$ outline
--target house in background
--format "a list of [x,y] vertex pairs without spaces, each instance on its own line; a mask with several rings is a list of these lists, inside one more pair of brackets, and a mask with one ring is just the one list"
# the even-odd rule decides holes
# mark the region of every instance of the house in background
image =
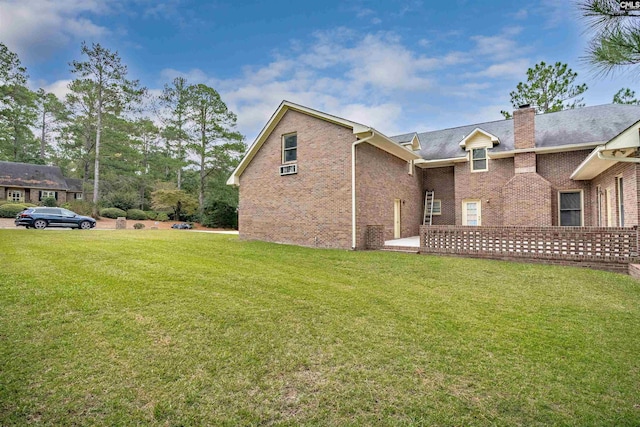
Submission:
[[384,240],[418,235],[421,225],[488,227],[578,227],[582,226],[627,227],[639,225],[640,125],[640,105],[604,105],[538,115],[533,108],[525,107],[515,111],[513,119],[482,123],[442,130],[388,137],[371,127],[285,101],[278,108],[229,179],[227,184],[240,186],[239,237],[308,246],[363,249],[367,247],[368,234],[374,227]]
[[82,199],[82,180],[64,177],[59,167],[52,166],[0,161],[0,200],[6,200],[12,202],[24,202],[38,204],[45,198],[54,197],[60,205],[68,201]]

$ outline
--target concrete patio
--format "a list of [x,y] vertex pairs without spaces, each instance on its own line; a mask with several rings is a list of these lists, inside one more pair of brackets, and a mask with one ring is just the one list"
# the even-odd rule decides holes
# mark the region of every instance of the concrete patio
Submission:
[[414,236],[410,237],[390,240],[385,241],[385,247],[406,247],[419,248],[420,241],[419,236]]

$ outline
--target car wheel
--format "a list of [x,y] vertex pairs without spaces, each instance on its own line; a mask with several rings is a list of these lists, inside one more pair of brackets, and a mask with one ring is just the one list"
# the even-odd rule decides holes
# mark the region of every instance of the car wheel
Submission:
[[45,220],[39,219],[33,223],[34,228],[38,229],[42,229],[46,228],[47,224],[47,223]]
[[78,227],[84,230],[92,229],[91,224],[89,221],[82,221]]

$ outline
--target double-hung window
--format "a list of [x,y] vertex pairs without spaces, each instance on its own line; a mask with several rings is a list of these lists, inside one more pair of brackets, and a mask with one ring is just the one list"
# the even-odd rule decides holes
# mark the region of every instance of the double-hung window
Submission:
[[559,193],[559,226],[582,226],[582,191],[565,191]]
[[297,134],[289,134],[283,136],[282,147],[282,163],[293,163],[297,161]]
[[473,171],[485,171],[488,169],[487,164],[487,148],[474,148],[470,151],[472,156],[471,169]]

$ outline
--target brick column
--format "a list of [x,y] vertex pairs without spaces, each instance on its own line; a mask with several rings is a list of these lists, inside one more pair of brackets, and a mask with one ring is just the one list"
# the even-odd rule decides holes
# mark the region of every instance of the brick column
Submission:
[[[553,190],[551,184],[537,173],[536,156],[535,152],[516,152],[514,159],[514,177],[506,183],[502,190],[504,203],[503,214],[503,224],[509,226],[552,226],[552,201]],[[513,112],[514,122],[514,146],[516,150],[526,150],[535,148],[535,108],[524,106]]]

